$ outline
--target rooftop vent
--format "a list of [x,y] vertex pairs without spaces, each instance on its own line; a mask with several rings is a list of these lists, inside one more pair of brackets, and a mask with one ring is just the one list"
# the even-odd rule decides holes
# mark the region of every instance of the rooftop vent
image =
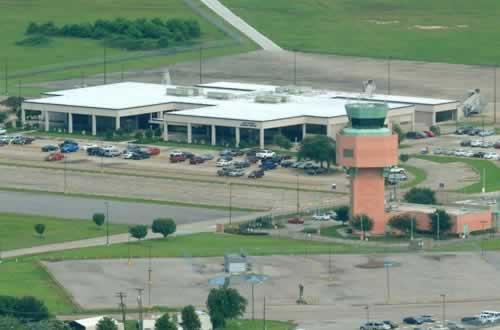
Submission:
[[289,96],[278,95],[274,94],[266,94],[264,95],[257,95],[255,98],[255,102],[260,103],[268,103],[272,104],[285,103],[289,101],[290,100]]
[[167,88],[167,92],[166,90],[167,95],[180,96],[187,96],[185,97],[193,96],[197,96],[201,93],[199,88],[194,87],[176,86],[178,87],[171,88]]
[[225,100],[229,100],[235,98],[235,95],[231,93],[227,92],[209,91],[208,91],[206,95],[207,95],[207,98],[212,99]]

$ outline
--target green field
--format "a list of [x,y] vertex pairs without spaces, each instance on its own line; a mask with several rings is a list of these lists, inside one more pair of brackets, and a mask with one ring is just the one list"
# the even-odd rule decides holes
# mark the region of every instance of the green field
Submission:
[[[106,235],[105,224],[100,229],[90,220],[60,219],[49,217],[34,216],[18,214],[0,214],[0,250],[8,250],[31,247],[41,245],[104,236]],[[110,234],[126,233],[129,226],[122,225],[110,224],[109,227]],[[34,224],[45,224],[46,228],[43,237],[39,237],[34,230]]]
[[400,187],[404,189],[409,188],[411,188],[421,183],[427,178],[427,174],[426,173],[423,169],[408,165],[403,165],[402,167],[406,169],[413,177],[413,179],[401,185]]
[[[93,22],[97,19],[112,19],[118,17],[124,17],[130,19],[160,17],[164,19],[176,17],[197,19],[200,23],[203,37],[197,43],[221,42],[232,43],[222,48],[207,49],[202,54],[207,57],[239,52],[255,48],[246,40],[241,44],[235,43],[232,39],[209,22],[199,16],[181,0],[144,0],[139,2],[135,0],[107,0],[95,1],[75,0],[70,3],[62,0],[38,0],[18,1],[0,0],[0,40],[2,40],[2,53],[0,54],[2,83],[0,89],[0,93],[4,92],[5,65],[8,61],[9,89],[11,94],[18,93],[17,86],[19,79],[24,86],[28,82],[32,82],[88,76],[102,72],[103,46],[97,41],[73,38],[54,38],[47,46],[27,47],[17,46],[15,42],[24,39],[25,30],[30,21],[40,23],[52,21],[57,25],[76,23]],[[199,53],[197,46],[196,50],[170,55],[137,57],[142,52],[129,52],[118,49],[107,49],[108,65],[108,72],[119,71],[124,67],[128,70],[152,68],[183,60],[198,59]],[[21,94],[34,94],[41,89],[23,86]],[[36,74],[30,72],[44,69],[55,69],[51,72]],[[136,59],[124,60],[132,56]],[[123,59],[117,64],[117,59]]]
[[151,256],[156,257],[182,257],[186,256],[203,257],[222,256],[226,253],[236,253],[243,251],[251,255],[296,255],[326,253],[344,253],[383,252],[382,248],[377,250],[370,247],[362,247],[355,245],[299,240],[295,240],[284,238],[264,236],[246,236],[222,234],[201,233],[187,236],[178,236],[169,238],[119,244],[108,246],[84,248],[44,254],[28,258],[33,258],[47,260],[80,259],[128,258],[130,252],[131,258],[147,257],[151,246]]
[[458,190],[461,192],[470,193],[477,193],[482,191],[483,183],[483,179],[485,183],[486,192],[500,191],[500,167],[492,161],[479,159],[473,159],[453,157],[443,156],[417,155],[413,157],[440,163],[446,163],[461,162],[467,164],[477,172],[480,176],[480,181]]
[[281,0],[221,0],[232,10],[282,47],[310,52],[321,52],[347,55],[385,58],[390,57],[404,59],[456,63],[479,64],[498,64],[500,56],[500,42],[498,36],[500,9],[500,2],[496,0],[369,0],[297,0],[293,1]]

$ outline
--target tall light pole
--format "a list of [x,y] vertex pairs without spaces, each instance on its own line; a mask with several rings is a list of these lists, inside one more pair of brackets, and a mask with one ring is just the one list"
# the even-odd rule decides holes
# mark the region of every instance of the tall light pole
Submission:
[[442,322],[443,326],[445,326],[446,318],[446,294],[441,294],[442,302]]
[[109,202],[107,201],[105,201],[106,213],[106,245],[109,245],[110,241],[109,243]]
[[438,210],[435,211],[435,212],[437,223],[437,230],[436,228],[437,236],[437,241],[441,240],[440,239],[440,215]]

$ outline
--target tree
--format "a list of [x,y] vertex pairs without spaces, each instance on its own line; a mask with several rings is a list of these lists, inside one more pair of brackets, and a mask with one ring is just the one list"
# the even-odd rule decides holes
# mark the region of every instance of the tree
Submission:
[[200,330],[201,328],[201,323],[199,318],[197,314],[196,313],[195,308],[191,305],[187,305],[189,306],[184,307],[181,312],[182,322],[182,328],[185,330]]
[[27,324],[29,330],[71,330],[71,329],[68,325],[61,321],[57,320],[45,320],[35,323],[31,323]]
[[93,213],[93,218],[92,218],[94,223],[99,227],[103,225],[105,221],[105,215],[101,213],[95,213],[94,215]]
[[145,138],[149,140],[152,140],[154,136],[154,132],[153,129],[147,129],[144,134]]
[[430,214],[429,213],[431,232],[437,236],[438,230],[439,227],[439,237],[446,235],[448,231],[452,228],[453,224],[450,216],[446,211],[442,209],[439,209],[434,212]]
[[162,234],[164,238],[171,234],[173,234],[176,230],[176,224],[173,219],[167,218],[158,218],[153,221],[152,228],[152,232],[154,233],[158,233]]
[[143,225],[137,225],[129,228],[129,232],[131,235],[133,237],[139,240],[140,240],[146,237],[147,233],[147,226]]
[[410,156],[407,154],[401,154],[399,157],[400,161],[403,162],[407,162],[409,160]]
[[414,187],[405,193],[404,198],[407,202],[419,204],[436,204],[436,200],[435,193],[434,191],[428,188],[422,188]]
[[28,330],[27,326],[22,323],[17,319],[13,317],[7,316],[3,316],[1,317],[0,318],[0,329],[4,329],[21,330]]
[[107,317],[103,317],[97,324],[97,330],[118,330],[118,328],[114,321],[111,318]]
[[171,319],[168,313],[166,313],[156,320],[155,325],[155,330],[177,330],[177,326]]
[[329,167],[336,162],[336,145],[334,140],[324,135],[311,135],[313,136],[308,136],[302,140],[300,148],[298,155],[300,159],[310,159],[319,162],[322,166],[325,161]]
[[440,126],[434,125],[433,124],[430,128],[431,133],[432,132],[437,136],[441,135],[441,131]]
[[36,232],[39,236],[43,236],[44,233],[46,228],[44,224],[36,224],[34,227],[34,228]]
[[408,214],[402,214],[394,216],[389,220],[389,222],[388,223],[391,227],[400,231],[406,234],[410,234],[412,230],[415,230],[417,225],[415,217],[412,216]]
[[36,322],[48,319],[50,315],[49,314],[48,310],[43,301],[31,296],[27,296],[17,299],[14,308],[14,314],[13,316],[22,321],[27,322]]
[[214,329],[224,328],[226,319],[230,319],[242,316],[246,309],[247,300],[238,293],[238,291],[232,288],[222,287],[217,289],[215,288],[211,289],[208,296],[206,304]]
[[372,231],[374,222],[371,218],[364,214],[358,214],[360,215],[356,215],[352,218],[350,223],[353,228],[359,231],[363,231],[363,239],[366,235],[366,232]]
[[144,139],[144,133],[142,131],[138,131],[134,134],[136,135],[134,136],[136,140],[140,141]]
[[350,209],[348,205],[343,205],[336,207],[334,210],[337,216],[337,220],[342,222],[345,224],[349,219],[349,211]]
[[283,149],[287,150],[291,149],[292,145],[291,141],[285,136],[281,134],[276,134],[273,139],[273,143]]
[[397,134],[398,138],[398,144],[402,144],[401,143],[405,138],[405,134],[401,128],[398,124],[393,124],[392,129],[393,133]]
[[7,113],[3,112],[0,112],[0,123],[4,123],[8,116]]

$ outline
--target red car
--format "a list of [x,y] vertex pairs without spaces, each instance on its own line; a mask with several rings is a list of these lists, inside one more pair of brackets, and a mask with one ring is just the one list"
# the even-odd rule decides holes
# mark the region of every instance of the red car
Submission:
[[431,131],[424,131],[425,134],[429,137],[435,137],[435,134]]
[[170,158],[170,162],[172,163],[183,162],[187,159],[186,158],[185,156],[181,154],[176,154],[178,155],[171,155]]
[[289,219],[288,222],[290,224],[304,224],[304,220],[300,218],[296,217]]
[[152,156],[155,156],[160,154],[160,149],[155,147],[151,147],[147,149],[147,153]]
[[59,161],[64,159],[64,155],[62,153],[58,152],[50,154],[44,159],[47,161]]

